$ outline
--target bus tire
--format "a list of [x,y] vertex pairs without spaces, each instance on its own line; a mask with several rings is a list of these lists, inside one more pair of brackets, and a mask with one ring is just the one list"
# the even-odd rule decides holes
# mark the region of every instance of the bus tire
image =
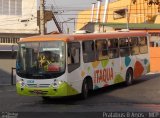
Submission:
[[133,82],[133,70],[130,68],[129,68],[126,73],[126,77],[125,84],[127,86],[131,85]]
[[81,98],[84,99],[88,98],[89,90],[89,85],[87,81],[87,80],[86,78],[83,82],[82,87]]

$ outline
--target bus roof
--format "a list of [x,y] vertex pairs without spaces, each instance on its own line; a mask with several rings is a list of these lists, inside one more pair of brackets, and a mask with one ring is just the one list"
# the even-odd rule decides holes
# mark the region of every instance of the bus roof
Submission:
[[69,41],[84,40],[90,40],[99,39],[114,38],[132,37],[141,36],[145,36],[146,34],[146,32],[142,31],[133,31],[123,32],[113,31],[115,32],[111,31],[113,32],[101,33],[95,33],[79,34],[58,34],[42,35],[36,36],[24,38],[19,41],[20,42],[30,42],[45,41],[52,41],[57,40],[55,41],[59,40],[67,42]]

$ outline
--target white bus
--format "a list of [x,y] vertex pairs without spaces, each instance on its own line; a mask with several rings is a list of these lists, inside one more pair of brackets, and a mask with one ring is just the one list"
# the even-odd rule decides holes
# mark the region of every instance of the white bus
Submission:
[[138,79],[140,76],[144,75],[149,72],[150,66],[148,46],[149,44],[148,35],[144,32],[133,31],[123,32],[114,32],[102,33],[74,34],[70,35],[64,34],[56,34],[41,36],[37,36],[21,39],[18,44],[19,48],[16,65],[16,86],[18,94],[22,95],[33,96],[42,96],[43,98],[65,96],[80,94],[83,98],[87,98],[89,91],[115,84],[123,82],[126,82],[127,85],[130,85],[134,79]]

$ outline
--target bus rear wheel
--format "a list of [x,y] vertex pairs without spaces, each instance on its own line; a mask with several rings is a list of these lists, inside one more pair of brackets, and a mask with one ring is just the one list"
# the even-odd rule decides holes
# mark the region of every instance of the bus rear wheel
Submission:
[[132,69],[128,69],[126,73],[126,79],[125,84],[128,86],[132,84],[133,82],[133,73]]
[[81,98],[84,99],[88,98],[89,90],[89,86],[87,81],[85,80],[84,79],[82,87]]

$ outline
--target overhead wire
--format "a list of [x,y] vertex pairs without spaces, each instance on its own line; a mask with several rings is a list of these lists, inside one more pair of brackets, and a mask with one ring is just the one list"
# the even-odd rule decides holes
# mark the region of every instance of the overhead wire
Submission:
[[[52,0],[54,3],[56,9],[57,9],[57,5],[55,1],[56,0]],[[60,16],[62,19],[63,21],[64,19],[62,15],[61,14]],[[60,17],[57,17],[59,21],[62,21],[58,18]],[[66,32],[63,28],[62,31]],[[59,27],[64,28],[62,26]],[[61,23],[60,25],[62,25]],[[53,4],[52,3],[52,5],[53,5]]]

